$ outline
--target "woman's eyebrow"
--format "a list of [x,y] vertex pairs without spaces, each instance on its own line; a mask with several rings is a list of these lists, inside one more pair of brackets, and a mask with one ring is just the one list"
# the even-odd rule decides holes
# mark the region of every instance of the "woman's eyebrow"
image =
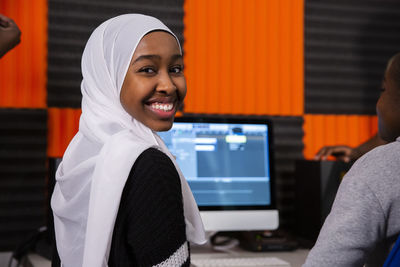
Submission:
[[180,54],[176,54],[172,56],[171,59],[171,60],[175,60],[183,58],[184,57]]
[[[141,55],[133,61],[132,65],[133,65],[138,62],[142,60],[157,60],[161,60],[161,56],[157,55]],[[176,54],[172,56],[171,55],[171,60],[174,61],[183,58],[181,54]]]
[[147,59],[155,59],[160,60],[161,58],[161,56],[157,55],[142,55],[140,56],[133,61],[132,65],[139,61]]

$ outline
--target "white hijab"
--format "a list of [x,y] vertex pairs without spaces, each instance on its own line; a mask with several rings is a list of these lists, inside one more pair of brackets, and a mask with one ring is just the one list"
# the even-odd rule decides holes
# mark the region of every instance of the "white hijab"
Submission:
[[181,180],[187,236],[189,241],[200,244],[206,242],[203,227],[197,206],[189,187],[174,158],[156,133],[129,115],[123,108],[120,102],[120,92],[130,61],[137,46],[144,35],[154,30],[167,31],[177,38],[165,25],[156,18],[137,14],[127,14],[110,19],[101,24],[91,35],[86,45],[82,58],[82,68],[83,80],[81,86],[82,96],[82,114],[80,118],[79,130],[69,145],[56,174],[56,183],[52,197],[51,204],[53,210],[58,254],[64,267],[102,267],[107,266],[113,230],[123,188],[134,162],[141,153],[148,148],[155,147],[167,154],[175,165]]

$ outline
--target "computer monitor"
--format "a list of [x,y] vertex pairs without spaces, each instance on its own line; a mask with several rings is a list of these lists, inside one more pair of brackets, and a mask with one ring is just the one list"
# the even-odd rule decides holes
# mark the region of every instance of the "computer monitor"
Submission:
[[264,117],[242,117],[198,115],[194,116],[176,117],[173,127],[168,132],[159,132],[160,136],[176,159],[192,191],[199,208],[206,231],[233,231],[256,230],[272,230],[278,228],[279,224],[278,211],[275,206],[274,173],[272,135],[272,123]]

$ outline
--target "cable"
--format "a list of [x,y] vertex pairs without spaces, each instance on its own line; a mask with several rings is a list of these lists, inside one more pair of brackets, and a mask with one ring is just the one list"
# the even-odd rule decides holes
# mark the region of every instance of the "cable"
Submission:
[[31,234],[13,251],[8,264],[8,267],[12,267],[13,258],[14,259],[18,262],[17,263],[16,267],[19,267],[21,263],[22,258],[28,254],[28,253],[36,244],[42,237],[47,230],[47,226],[43,226],[37,229]]

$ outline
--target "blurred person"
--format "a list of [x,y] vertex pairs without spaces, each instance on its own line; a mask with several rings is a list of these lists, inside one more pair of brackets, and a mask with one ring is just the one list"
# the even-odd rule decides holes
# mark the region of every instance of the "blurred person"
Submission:
[[400,52],[389,60],[385,73],[381,94],[376,106],[378,121],[378,137],[388,143],[377,147],[365,154],[356,161],[344,177],[341,183],[330,213],[326,219],[318,237],[316,244],[311,250],[303,267],[309,267],[364,266],[368,267],[382,266],[389,253],[391,248],[400,234]]

